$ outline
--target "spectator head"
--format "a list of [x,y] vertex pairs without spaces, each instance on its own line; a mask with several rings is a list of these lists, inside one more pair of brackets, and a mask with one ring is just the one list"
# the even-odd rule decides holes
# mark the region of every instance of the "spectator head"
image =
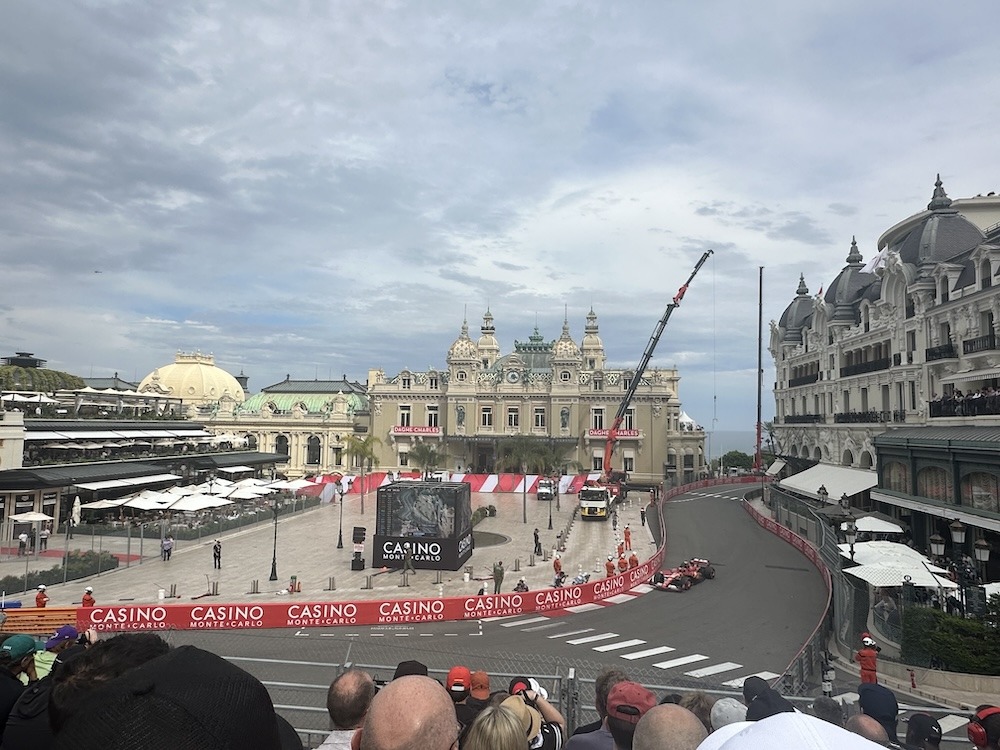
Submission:
[[681,700],[683,699],[683,695],[676,693],[669,693],[664,695],[662,699],[660,700],[660,704],[675,704],[679,705]]
[[820,696],[813,701],[812,708],[813,713],[816,717],[840,727],[844,727],[844,714],[843,707],[839,702],[828,696]]
[[864,683],[858,687],[859,699],[858,703],[862,713],[876,719],[884,728],[888,737],[895,740],[897,733],[898,702],[893,692],[882,684]]
[[404,676],[409,676],[413,675],[420,676],[428,676],[428,669],[426,665],[418,661],[412,660],[407,660],[399,663],[396,668],[392,679],[394,680]]
[[639,722],[646,713],[657,704],[655,695],[644,687],[634,682],[624,681],[615,684],[610,691],[607,702],[607,713],[606,724],[612,736],[616,750],[632,750],[634,734]]
[[71,625],[64,625],[57,630],[55,634],[46,641],[45,646],[46,651],[57,653],[73,645],[76,641],[79,635],[77,629]]
[[711,719],[711,713],[715,703],[715,699],[702,691],[694,691],[684,695],[679,705],[695,714],[702,722],[708,732],[712,732],[713,726]]
[[755,721],[783,712],[791,712],[795,710],[793,705],[779,693],[768,685],[761,677],[751,676],[744,681],[743,692],[747,708],[746,720]]
[[711,726],[711,730],[717,730],[722,727],[738,722],[744,722],[746,719],[746,706],[736,699],[731,697],[725,697],[716,701],[712,707],[710,716]]
[[523,691],[532,689],[531,684],[531,678],[525,677],[514,677],[509,683],[507,692],[511,695],[516,695]]
[[757,676],[750,676],[743,682],[742,690],[744,701],[748,704],[770,686],[761,678]]
[[526,704],[522,695],[510,695],[499,706],[510,712],[516,717],[517,725],[520,729],[522,743],[526,742],[530,746],[532,740],[536,739],[541,731],[542,717],[538,710]]
[[[787,750],[791,748],[815,750],[871,750],[872,742],[815,717],[799,712],[783,712],[760,720],[748,723],[739,731],[725,739],[721,744],[712,744],[713,735],[698,750]],[[722,732],[732,731],[727,726]]]
[[633,750],[693,750],[699,746],[708,734],[703,724],[693,713],[673,703],[666,703],[650,708],[637,725],[634,733],[632,746]]
[[445,686],[454,703],[461,703],[470,695],[471,687],[471,674],[469,669],[464,666],[453,666],[448,673]]
[[[109,639],[100,641],[71,661],[67,661],[54,673],[49,705],[50,721],[54,730],[58,730],[79,711],[81,705],[91,693],[130,670],[151,660],[169,653],[169,646],[161,637],[152,633],[121,634]],[[66,652],[62,652],[56,661],[61,661]]]
[[6,638],[0,646],[0,668],[5,669],[14,675],[18,675],[26,669],[29,662],[33,657],[37,649],[35,640],[30,636],[22,634],[15,634]]
[[979,748],[987,748],[994,750],[1000,746],[1000,708],[988,704],[978,705],[975,713],[970,719],[967,730],[968,738]]
[[327,708],[334,729],[343,731],[360,728],[376,691],[374,681],[370,674],[362,670],[352,668],[344,672],[333,681],[328,689]]
[[406,675],[395,679],[378,692],[371,703],[362,728],[354,736],[351,747],[355,750],[402,750],[406,748],[432,748],[436,750],[446,750],[457,746],[459,727],[453,702],[442,685],[429,677],[418,675]]
[[607,715],[607,702],[608,696],[612,688],[618,683],[627,681],[629,676],[623,671],[616,668],[607,668],[598,674],[595,681],[595,699],[594,704],[600,719],[603,720]]
[[[54,750],[129,750],[139,747],[168,747],[174,750],[191,750],[207,748],[253,747],[262,750],[301,750],[301,741],[288,724],[277,716],[265,687],[253,676],[218,656],[192,646],[181,646],[134,668],[94,689],[80,704],[79,710],[56,729]],[[86,657],[82,657],[67,665],[68,670]]]
[[907,723],[905,744],[924,750],[938,750],[942,737],[942,730],[939,722],[927,713],[915,713],[910,716]]
[[863,714],[858,714],[850,717],[845,724],[845,729],[850,732],[858,735],[881,745],[885,745],[889,742],[889,737],[885,729],[881,723],[873,717]]
[[487,706],[477,715],[466,733],[462,746],[463,750],[524,750],[527,745],[523,724],[517,712],[506,706]]
[[488,674],[484,671],[476,671],[471,673],[471,687],[470,694],[472,698],[482,701],[488,700],[490,695],[490,679]]

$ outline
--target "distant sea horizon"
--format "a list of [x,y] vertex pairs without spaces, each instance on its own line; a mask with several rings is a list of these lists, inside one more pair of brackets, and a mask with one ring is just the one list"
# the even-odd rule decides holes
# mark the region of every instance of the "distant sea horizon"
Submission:
[[[717,458],[730,451],[738,451],[751,455],[755,453],[756,432],[751,430],[737,431],[717,430],[712,433],[706,432],[705,452],[712,458]],[[762,440],[766,442],[767,435],[762,433]]]

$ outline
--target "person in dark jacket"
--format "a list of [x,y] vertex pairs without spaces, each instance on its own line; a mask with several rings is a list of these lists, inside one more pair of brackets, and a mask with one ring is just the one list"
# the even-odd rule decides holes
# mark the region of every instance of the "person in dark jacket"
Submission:
[[744,681],[743,688],[744,699],[747,706],[746,721],[757,721],[784,712],[791,712],[795,710],[793,705],[765,682],[761,677],[751,676]]
[[20,675],[26,674],[29,685],[37,682],[34,666],[35,641],[30,635],[18,634],[7,637],[0,646],[0,739],[3,735],[3,728],[11,711],[25,690],[25,685],[21,682]]

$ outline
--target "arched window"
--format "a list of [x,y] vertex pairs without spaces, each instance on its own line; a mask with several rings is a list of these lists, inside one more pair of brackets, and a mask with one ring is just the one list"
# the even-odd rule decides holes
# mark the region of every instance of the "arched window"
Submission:
[[317,465],[320,463],[321,449],[321,442],[319,437],[315,436],[308,437],[306,452],[306,464],[313,465]]
[[871,469],[873,465],[873,460],[870,452],[867,451],[863,451],[860,458],[860,468],[865,469]]
[[817,446],[814,450],[813,455],[813,459],[817,461],[822,461],[822,453],[821,448]]
[[884,467],[883,472],[884,480],[888,490],[909,494],[911,491],[909,471],[904,463],[897,461],[887,463]]
[[854,456],[852,452],[848,449],[843,452],[841,461],[842,465],[847,466],[854,466]]
[[258,441],[256,436],[248,434],[245,437],[247,447],[249,450],[256,451],[258,446]]
[[287,456],[289,455],[289,441],[287,436],[283,435],[278,435],[275,440],[275,452]]
[[955,502],[952,494],[950,477],[947,471],[939,467],[925,467],[917,473],[917,495],[931,499],[951,503]]
[[1000,511],[1000,479],[997,475],[985,472],[973,472],[964,476],[961,483],[962,505],[981,510],[996,512]]

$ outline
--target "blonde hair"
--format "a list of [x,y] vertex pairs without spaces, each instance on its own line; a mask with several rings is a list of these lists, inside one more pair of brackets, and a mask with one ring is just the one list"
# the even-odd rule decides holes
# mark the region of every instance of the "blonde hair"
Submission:
[[522,722],[512,710],[504,706],[487,706],[477,716],[469,728],[462,745],[462,750],[526,750],[528,742]]

